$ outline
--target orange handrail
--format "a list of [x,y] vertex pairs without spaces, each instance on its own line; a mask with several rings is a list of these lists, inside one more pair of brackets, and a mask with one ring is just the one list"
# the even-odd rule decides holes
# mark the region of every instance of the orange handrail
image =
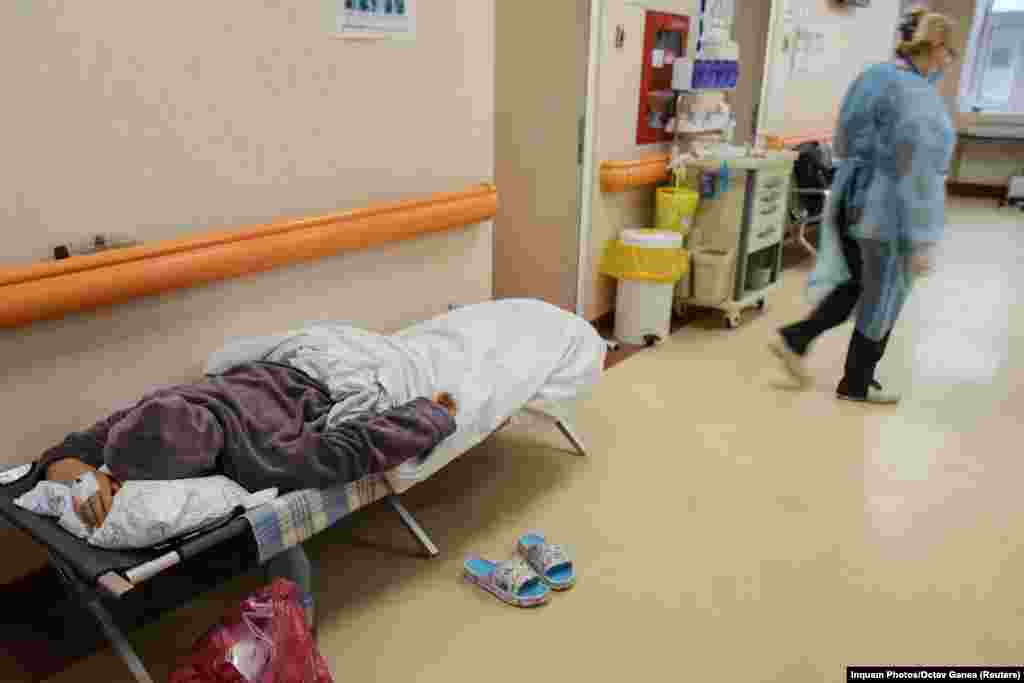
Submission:
[[621,192],[632,189],[654,185],[667,181],[671,178],[668,170],[669,154],[658,154],[635,160],[602,162],[600,173],[602,191],[608,193]]
[[489,183],[459,192],[436,194],[426,198],[386,203],[353,210],[231,230],[211,231],[200,235],[27,266],[0,270],[0,328],[12,328],[127,301],[132,299],[195,286],[326,257],[344,251],[358,250],[491,220],[497,213],[497,189]]
[[791,149],[803,143],[816,141],[828,143],[832,141],[834,133],[831,129],[820,129],[822,130],[809,131],[800,135],[788,136],[782,136],[779,138],[783,147],[787,149]]

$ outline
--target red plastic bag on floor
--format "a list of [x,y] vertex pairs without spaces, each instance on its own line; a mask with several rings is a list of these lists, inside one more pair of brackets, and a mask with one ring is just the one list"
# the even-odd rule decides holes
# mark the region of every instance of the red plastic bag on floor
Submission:
[[305,620],[305,614],[300,603],[301,590],[292,582],[285,579],[276,579],[268,586],[247,598],[227,613],[220,623],[199,638],[192,651],[170,676],[169,683],[334,683],[326,662],[318,650]]

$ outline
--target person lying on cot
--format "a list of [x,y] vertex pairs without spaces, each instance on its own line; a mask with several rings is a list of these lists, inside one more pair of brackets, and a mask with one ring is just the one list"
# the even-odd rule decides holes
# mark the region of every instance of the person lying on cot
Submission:
[[[99,490],[78,507],[79,515],[88,526],[100,527],[108,513],[121,482],[132,480],[165,480],[224,474],[252,492],[275,487],[280,493],[309,488],[320,489],[349,482],[392,468],[412,458],[422,457],[455,431],[456,405],[449,394],[437,394],[432,399],[418,398],[383,412],[358,414],[340,424],[326,425],[333,402],[326,387],[303,371],[282,364],[260,361],[245,363],[191,384],[173,386],[149,393],[132,406],[115,413],[84,431],[70,433],[62,442],[46,451],[38,462],[37,476],[70,484],[86,472],[95,475]],[[111,475],[97,471],[105,464]]]

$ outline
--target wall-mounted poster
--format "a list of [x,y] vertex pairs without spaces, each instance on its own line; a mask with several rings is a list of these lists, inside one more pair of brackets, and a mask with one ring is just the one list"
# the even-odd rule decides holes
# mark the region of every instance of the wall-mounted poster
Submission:
[[335,31],[342,37],[347,38],[386,39],[403,39],[410,40],[415,37],[415,10],[416,0],[335,0],[337,7]]

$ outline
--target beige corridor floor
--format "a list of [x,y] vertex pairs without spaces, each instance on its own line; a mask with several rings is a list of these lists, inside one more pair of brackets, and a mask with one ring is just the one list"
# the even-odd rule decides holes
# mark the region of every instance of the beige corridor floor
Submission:
[[[903,405],[886,409],[838,402],[832,397],[850,330],[846,327],[822,339],[812,361],[819,383],[811,392],[792,392],[765,348],[777,326],[802,314],[802,270],[788,271],[784,288],[735,332],[709,323],[687,326],[662,345],[612,368],[578,415],[577,426],[591,452],[585,460],[566,453],[555,431],[514,428],[497,436],[407,495],[407,503],[443,549],[440,558],[424,560],[388,509],[376,506],[351,529],[334,529],[309,544],[319,575],[321,644],[338,681],[499,682],[574,680],[782,681],[796,683],[844,680],[847,664],[1024,664],[1024,390],[1024,213],[992,210],[991,203],[958,202],[950,213],[950,235],[940,272],[921,285],[899,325],[881,374],[887,384],[908,391]],[[468,553],[507,557],[519,532],[535,528],[575,549],[579,586],[539,610],[516,610],[459,581],[462,558]],[[248,576],[132,635],[157,677],[165,677],[172,657],[215,619],[219,610],[257,584]],[[109,651],[78,664],[52,681],[127,680],[121,665]]]

